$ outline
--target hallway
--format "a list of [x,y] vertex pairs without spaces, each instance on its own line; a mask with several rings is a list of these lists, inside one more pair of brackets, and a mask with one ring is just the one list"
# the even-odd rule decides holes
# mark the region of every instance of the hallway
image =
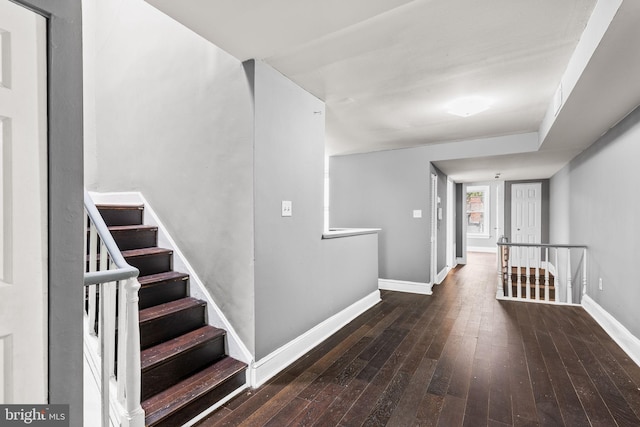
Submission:
[[356,319],[260,388],[246,391],[203,420],[199,426],[245,425],[250,426],[312,425],[317,426],[492,426],[640,426],[640,369],[606,334],[582,308],[495,300],[496,276],[495,255],[469,252],[467,265],[455,268],[431,296],[391,292],[382,292],[382,302]]

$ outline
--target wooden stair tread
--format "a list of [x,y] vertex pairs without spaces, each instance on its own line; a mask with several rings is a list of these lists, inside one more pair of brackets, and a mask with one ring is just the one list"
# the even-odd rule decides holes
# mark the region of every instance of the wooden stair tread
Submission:
[[143,204],[97,204],[95,205],[98,210],[107,209],[137,209],[141,210],[145,209]]
[[153,231],[158,230],[158,226],[146,225],[114,225],[108,227],[109,231],[114,232],[128,231],[145,230]]
[[148,256],[154,255],[167,254],[172,254],[174,250],[164,248],[154,247],[147,247],[149,248],[144,248],[122,251],[122,255],[125,259],[128,258]]
[[178,337],[146,349],[141,352],[141,368],[143,372],[176,357],[182,352],[196,347],[206,342],[226,335],[225,331],[209,325],[206,325]]
[[[527,267],[522,267],[512,266],[511,268],[512,274],[517,274],[519,268],[522,273],[523,274],[527,275],[526,274]],[[530,275],[534,276],[536,268],[534,267],[529,267],[529,269]],[[545,275],[546,270],[542,268],[539,269],[539,274],[541,277]],[[553,275],[550,271],[548,276],[553,277]]]
[[142,287],[166,281],[179,280],[186,280],[190,277],[188,274],[174,271],[165,272],[159,273],[143,276],[138,277],[138,281]]
[[[525,287],[527,286],[527,283],[524,281],[520,283],[520,286]],[[537,284],[533,283],[529,283],[529,287],[535,288]],[[540,288],[543,289],[545,288],[545,284],[541,282],[539,285]],[[513,281],[511,285],[517,287],[518,285],[519,284],[515,281]],[[549,289],[555,289],[555,286],[551,284],[549,285]],[[506,283],[507,285],[508,287],[508,283]]]
[[139,311],[139,321],[141,324],[147,322],[194,307],[201,306],[205,306],[207,302],[190,297],[186,297],[144,309]]
[[247,368],[247,364],[227,356],[201,371],[188,378],[142,402],[142,406],[145,411],[145,424],[150,425],[175,412],[217,387],[226,380]]

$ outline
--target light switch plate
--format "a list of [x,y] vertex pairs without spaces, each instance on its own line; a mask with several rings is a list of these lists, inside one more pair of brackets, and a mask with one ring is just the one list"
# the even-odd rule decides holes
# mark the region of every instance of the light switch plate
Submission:
[[422,210],[413,210],[413,218],[422,218]]
[[292,201],[282,201],[282,217],[291,217],[292,215]]

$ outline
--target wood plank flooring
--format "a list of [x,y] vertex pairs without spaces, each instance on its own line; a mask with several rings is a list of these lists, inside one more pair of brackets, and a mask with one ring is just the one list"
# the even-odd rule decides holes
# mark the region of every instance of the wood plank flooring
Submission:
[[260,388],[244,392],[202,421],[199,426],[385,426],[579,426],[640,426],[640,369],[608,336],[582,308],[496,300],[495,255],[469,253],[467,266],[455,268],[430,296],[383,291],[382,302],[353,321]]

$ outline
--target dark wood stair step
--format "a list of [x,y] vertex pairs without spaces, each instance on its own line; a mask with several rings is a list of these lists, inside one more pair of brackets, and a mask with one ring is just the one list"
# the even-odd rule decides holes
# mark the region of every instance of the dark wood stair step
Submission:
[[[549,296],[550,300],[555,300],[555,286],[549,286]],[[525,281],[521,285],[521,294],[523,298],[526,298],[526,292],[527,286]],[[545,297],[545,287],[543,283],[540,283],[540,297],[543,301]],[[514,281],[512,284],[512,292],[514,297],[517,297],[518,284]],[[531,298],[535,298],[535,283],[532,283],[529,285]],[[508,283],[505,283],[505,295],[508,296]]]
[[96,207],[103,218],[107,226],[126,225],[139,225],[143,224],[143,217],[144,205],[102,204],[97,204]]
[[[521,274],[525,275],[527,270],[526,266],[522,267],[512,266],[512,273],[514,274],[518,273],[517,272],[519,268],[521,272]],[[529,270],[530,275],[534,276],[536,268],[531,266],[530,265]],[[540,272],[540,276],[544,276],[546,270],[544,268],[540,268],[539,270]],[[553,276],[553,274],[549,272],[550,276]]]
[[245,384],[246,380],[245,376],[246,364],[230,357],[226,357],[190,377],[142,402],[142,406],[145,411],[145,426],[175,426],[183,424],[233,391]]
[[142,399],[144,400],[174,385],[198,371],[225,356],[225,341],[226,331],[207,325],[165,342],[141,351],[142,391]]
[[122,251],[157,246],[157,237],[158,227],[156,226],[142,225],[120,225],[116,226],[110,226],[109,229],[118,247]]
[[[520,279],[520,280],[523,285],[525,285],[527,280],[527,276],[521,274]],[[539,279],[540,285],[541,287],[545,285],[545,277],[540,275]],[[549,284],[552,288],[554,285],[555,281],[554,277],[549,276]],[[511,277],[513,284],[517,284],[517,275],[513,274]],[[535,276],[529,276],[529,282],[534,285],[535,285]],[[507,279],[508,281],[508,277],[507,275]]]
[[145,248],[122,251],[122,255],[129,264],[139,269],[140,273],[139,275],[142,276],[165,272],[172,270],[172,259],[173,251],[169,249],[153,247],[151,248]]
[[140,310],[139,314],[140,330],[141,348],[145,349],[154,345],[174,338],[205,325],[205,314],[206,302],[190,297],[184,298]]
[[141,276],[138,279],[141,286],[139,293],[139,306],[140,310],[150,307],[186,297],[188,291],[187,287],[189,279],[189,275],[184,273],[172,271],[168,271],[151,275]]

